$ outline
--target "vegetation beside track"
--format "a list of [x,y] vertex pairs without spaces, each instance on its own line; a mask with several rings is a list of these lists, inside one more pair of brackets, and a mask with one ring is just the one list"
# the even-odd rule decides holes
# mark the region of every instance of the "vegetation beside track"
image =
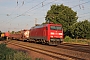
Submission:
[[0,37],[0,41],[2,41],[6,39],[4,37]]
[[90,39],[73,39],[68,36],[66,36],[64,40],[64,42],[69,43],[77,44],[81,44],[90,45]]
[[31,60],[31,59],[27,54],[27,53],[21,51],[17,51],[6,47],[6,44],[0,44],[0,60]]

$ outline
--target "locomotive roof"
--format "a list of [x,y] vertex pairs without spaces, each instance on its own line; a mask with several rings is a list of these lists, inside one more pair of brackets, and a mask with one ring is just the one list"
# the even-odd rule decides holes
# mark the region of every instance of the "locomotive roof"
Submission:
[[30,29],[39,28],[50,25],[62,25],[60,24],[42,24],[40,25],[39,23],[38,25],[31,27],[32,28]]

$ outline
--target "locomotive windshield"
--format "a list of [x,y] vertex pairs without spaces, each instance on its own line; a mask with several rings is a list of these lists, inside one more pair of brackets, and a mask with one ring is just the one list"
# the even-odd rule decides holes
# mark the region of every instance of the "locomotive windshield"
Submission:
[[62,30],[62,26],[50,26],[50,30]]

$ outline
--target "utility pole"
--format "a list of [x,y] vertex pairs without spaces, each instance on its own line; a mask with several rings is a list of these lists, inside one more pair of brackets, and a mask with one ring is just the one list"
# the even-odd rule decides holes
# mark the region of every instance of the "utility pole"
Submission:
[[37,18],[35,18],[35,25],[36,27],[37,19]]
[[27,31],[28,28],[28,23],[25,28],[26,28]]

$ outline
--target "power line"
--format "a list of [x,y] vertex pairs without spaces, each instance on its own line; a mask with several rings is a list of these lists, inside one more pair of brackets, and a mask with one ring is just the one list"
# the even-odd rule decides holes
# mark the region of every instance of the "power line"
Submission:
[[[45,5],[43,5],[43,3],[45,1],[47,0],[44,0],[44,1],[39,3],[39,4],[36,5],[29,9],[23,13],[15,17],[16,18],[20,16],[21,16],[29,11],[34,8],[41,4],[42,4],[44,7]],[[73,8],[86,3],[90,2],[90,1],[76,5],[70,8]],[[53,3],[51,2],[49,3],[46,4],[46,5],[51,3]],[[33,10],[39,9],[37,8]]]
[[11,17],[11,19],[8,23],[12,20],[13,20],[18,17],[21,16],[30,10],[36,7],[42,3],[43,2],[47,0],[45,0],[43,1],[29,9],[23,13],[17,16],[12,19]]
[[74,6],[70,8],[78,7],[77,6],[85,4],[90,2],[90,1],[89,1],[82,3]]
[[[46,4],[43,3],[47,0],[45,0],[43,1],[29,9],[23,13],[13,18],[10,19],[13,20],[18,17],[22,16],[33,9],[35,10],[40,8],[36,6],[42,5],[39,7],[43,7],[51,3],[52,3],[54,2],[50,2]],[[89,0],[88,2],[86,2],[76,5],[70,8],[78,7],[77,6],[88,3],[89,2],[90,2]],[[35,7],[36,9],[34,9]],[[36,8],[36,7],[37,7],[38,8]],[[9,22],[8,21],[8,23],[9,23]]]

